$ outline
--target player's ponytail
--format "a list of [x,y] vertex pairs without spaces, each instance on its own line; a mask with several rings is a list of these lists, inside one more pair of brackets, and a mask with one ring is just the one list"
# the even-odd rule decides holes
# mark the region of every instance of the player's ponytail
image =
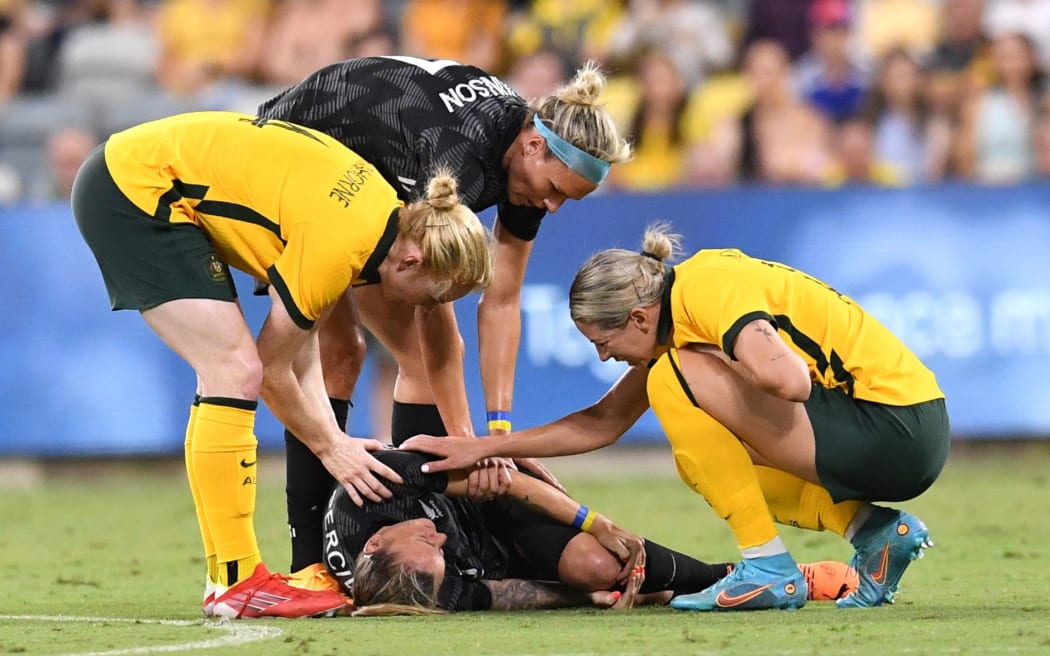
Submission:
[[641,252],[621,249],[609,249],[595,254],[578,271],[570,288],[569,296],[571,318],[577,322],[594,325],[602,329],[616,329],[625,326],[632,308],[649,306],[661,301],[668,266],[666,262],[676,256],[680,243],[680,236],[671,232],[668,223],[658,223],[648,227],[643,235]]

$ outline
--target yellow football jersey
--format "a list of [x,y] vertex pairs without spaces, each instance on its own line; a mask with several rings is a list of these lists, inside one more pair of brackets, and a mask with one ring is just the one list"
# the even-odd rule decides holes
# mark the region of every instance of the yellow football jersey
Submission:
[[378,281],[377,268],[396,237],[399,201],[394,190],[368,162],[329,136],[294,124],[227,112],[203,112],[175,116],[143,124],[113,135],[104,147],[107,168],[123,194],[153,220],[194,223],[205,231],[223,262],[274,285],[295,322],[306,330],[348,286]]
[[901,406],[944,398],[933,373],[889,330],[848,297],[815,278],[783,264],[756,259],[734,249],[702,250],[674,268],[674,280],[661,308],[660,341],[678,348],[690,344],[714,344],[732,358],[734,341],[742,328],[755,319],[771,320],[787,344],[806,361],[814,382],[828,389],[839,388],[856,399]]

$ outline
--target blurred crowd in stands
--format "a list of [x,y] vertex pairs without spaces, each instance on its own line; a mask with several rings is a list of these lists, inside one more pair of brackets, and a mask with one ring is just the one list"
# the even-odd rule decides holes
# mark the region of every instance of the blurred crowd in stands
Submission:
[[1050,176],[1050,98],[1043,80],[1050,67],[1050,0],[0,0],[0,202],[64,199],[81,159],[108,134],[140,122],[186,110],[223,109],[253,113],[258,103],[324,65],[349,57],[396,54],[453,59],[501,75],[526,98],[547,94],[587,58],[599,61],[610,76],[606,102],[637,150],[634,161],[614,168],[606,187],[643,192],[751,184],[833,187],[850,184],[909,186],[961,179],[981,184],[1011,184]]

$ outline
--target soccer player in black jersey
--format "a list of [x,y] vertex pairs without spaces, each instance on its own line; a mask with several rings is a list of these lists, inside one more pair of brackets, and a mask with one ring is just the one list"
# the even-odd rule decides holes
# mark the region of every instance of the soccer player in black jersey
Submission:
[[484,502],[460,498],[467,490],[463,473],[423,474],[420,466],[430,458],[422,454],[391,450],[377,453],[377,458],[400,474],[404,483],[391,486],[393,497],[357,507],[340,487],[332,494],[324,518],[324,562],[348,595],[352,592],[357,607],[372,615],[435,608],[447,610],[514,610],[612,603],[619,595],[591,596],[592,592],[611,591],[623,584],[631,587],[628,599],[637,591],[651,601],[667,602],[673,592],[698,591],[727,575],[731,563],[706,564],[623,530],[543,481],[515,471],[508,494]]
[[[520,292],[531,247],[545,213],[555,211],[568,199],[580,199],[596,189],[612,164],[629,159],[630,151],[607,112],[596,102],[606,80],[592,64],[582,67],[568,84],[549,96],[527,103],[501,80],[477,68],[450,61],[402,57],[352,59],[324,68],[260,106],[258,114],[318,129],[346,144],[374,165],[406,201],[418,196],[435,170],[444,166],[457,177],[462,200],[476,211],[495,205],[499,215],[494,227],[494,278],[479,302],[478,321],[481,371],[491,435],[509,432],[516,355],[520,338]],[[395,444],[418,433],[473,435],[463,376],[463,346],[451,304],[424,311],[383,301],[373,288],[361,288],[343,298],[319,328],[325,382],[337,418],[345,428],[350,399],[366,354],[356,311],[399,364],[392,423]],[[333,480],[317,457],[291,433],[286,432],[288,517],[292,536],[292,571],[318,563],[320,555],[320,520]],[[498,488],[499,467],[471,474],[471,490]],[[519,463],[553,482],[553,478],[536,462]],[[372,481],[351,481],[355,486],[376,484]]]
[[[463,471],[428,475],[420,470],[430,457],[406,451],[390,450],[376,453],[379,460],[401,475],[404,484],[392,486],[393,497],[357,507],[340,487],[333,492],[324,515],[324,562],[343,592],[352,593],[358,614],[413,613],[428,610],[517,610],[587,605],[629,609],[633,603],[666,603],[674,593],[694,592],[723,578],[734,566],[730,563],[707,564],[626,531],[541,480],[513,471],[507,493],[482,502],[462,497],[467,487]],[[843,563],[827,561],[800,566],[813,599],[833,599],[855,588],[856,578]]]

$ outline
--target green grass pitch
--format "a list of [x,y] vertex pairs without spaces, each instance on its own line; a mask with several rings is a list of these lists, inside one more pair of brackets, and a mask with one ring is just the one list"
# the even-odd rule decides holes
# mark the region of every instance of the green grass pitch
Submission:
[[[154,461],[47,466],[42,480],[27,482],[0,464],[0,654],[334,654],[414,656],[684,654],[802,655],[971,654],[1050,654],[1050,442],[1015,445],[957,445],[940,480],[924,496],[901,505],[926,520],[937,546],[905,574],[896,605],[864,611],[841,611],[826,603],[812,603],[798,612],[695,614],[651,607],[624,613],[594,610],[467,614],[418,618],[339,618],[326,620],[211,622],[200,620],[203,562],[191,499],[178,461]],[[548,462],[575,496],[618,522],[662,543],[707,560],[731,560],[737,556],[731,535],[704,502],[677,481],[667,450],[613,448],[613,457],[592,454]],[[261,471],[256,525],[264,555],[271,569],[285,571],[289,560],[284,524],[282,464],[271,459]],[[784,537],[798,560],[847,559],[852,551],[838,536],[785,529]]]

